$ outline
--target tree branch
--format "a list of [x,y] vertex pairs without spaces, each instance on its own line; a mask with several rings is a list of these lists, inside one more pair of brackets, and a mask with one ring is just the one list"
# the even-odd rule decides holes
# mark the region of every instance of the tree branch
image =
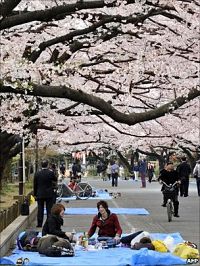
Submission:
[[0,15],[4,17],[4,18],[12,12],[12,10],[23,0],[6,0],[2,3],[0,3]]
[[152,120],[156,118],[164,116],[166,114],[171,113],[188,102],[200,96],[200,88],[193,88],[187,95],[183,95],[175,99],[152,110],[140,113],[135,113],[125,114],[117,110],[108,102],[96,96],[87,93],[80,90],[75,90],[65,86],[53,86],[41,85],[33,84],[31,90],[27,90],[16,88],[9,86],[4,86],[2,80],[0,80],[0,93],[11,93],[25,95],[31,95],[45,97],[66,98],[76,102],[84,103],[101,111],[106,115],[113,119],[114,121],[130,125],[134,125],[141,122]]
[[[64,15],[65,16],[75,12],[78,10],[96,8],[102,8],[105,6],[111,6],[111,4],[106,4],[104,0],[100,0],[96,1],[89,1],[77,2],[73,4],[69,4],[67,5],[65,4],[51,8],[50,8],[43,10],[27,12],[22,13],[5,18],[0,24],[0,30],[13,27],[14,26],[20,25],[34,21],[50,21],[53,19],[62,19]],[[6,1],[13,2],[18,0],[8,0]]]
[[101,20],[95,23],[94,23],[90,26],[83,29],[73,31],[65,35],[51,39],[40,44],[37,49],[32,52],[28,57],[30,61],[34,62],[38,59],[40,55],[46,48],[59,43],[69,42],[69,41],[73,40],[74,37],[93,32],[100,27],[109,23],[113,22],[117,23],[118,22],[125,24],[131,23],[136,25],[139,23],[143,23],[147,18],[165,13],[166,14],[162,9],[152,9],[146,14],[138,15],[134,17],[132,16],[122,16],[118,15],[114,16],[106,16]]

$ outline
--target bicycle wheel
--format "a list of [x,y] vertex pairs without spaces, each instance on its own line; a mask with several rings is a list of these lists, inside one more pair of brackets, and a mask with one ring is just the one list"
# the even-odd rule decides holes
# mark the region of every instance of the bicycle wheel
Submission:
[[92,187],[87,183],[81,182],[79,183],[78,183],[76,187],[75,192],[77,199],[85,200],[92,196]]
[[57,197],[60,198],[62,197],[63,193],[63,184],[59,184],[57,188]]
[[168,222],[171,222],[172,220],[173,208],[172,201],[169,199],[167,202],[166,206],[167,208]]

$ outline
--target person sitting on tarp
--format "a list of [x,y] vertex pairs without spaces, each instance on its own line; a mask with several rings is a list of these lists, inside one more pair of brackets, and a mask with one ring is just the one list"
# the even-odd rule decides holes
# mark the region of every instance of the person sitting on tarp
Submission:
[[120,238],[122,233],[122,229],[119,222],[117,215],[114,213],[110,213],[112,212],[108,209],[108,205],[107,202],[102,200],[97,203],[98,214],[94,217],[90,228],[88,232],[88,237],[91,237],[95,232],[97,227],[99,228],[98,235],[98,237],[110,237],[114,238],[118,243],[120,240]]
[[63,224],[63,220],[65,208],[62,204],[58,203],[56,204],[54,204],[51,210],[51,214],[47,219],[42,229],[42,236],[49,234],[58,236],[59,237],[69,240],[70,242],[75,241],[73,234],[69,233],[71,232],[66,232],[62,231],[61,227]]
[[74,191],[76,187],[77,184],[76,179],[72,178],[68,184],[68,187],[72,189]]

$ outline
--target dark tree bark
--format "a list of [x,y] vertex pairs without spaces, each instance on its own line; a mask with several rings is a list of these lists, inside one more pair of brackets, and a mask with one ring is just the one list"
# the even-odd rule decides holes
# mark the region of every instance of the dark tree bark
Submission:
[[17,155],[20,151],[21,142],[21,138],[18,136],[11,134],[6,133],[8,132],[0,132],[0,191],[2,188],[4,173],[4,171],[7,163],[11,158]]
[[22,1],[20,0],[5,0],[4,2],[0,3],[0,16],[1,14],[4,18],[5,17],[10,14],[11,14],[12,10]]

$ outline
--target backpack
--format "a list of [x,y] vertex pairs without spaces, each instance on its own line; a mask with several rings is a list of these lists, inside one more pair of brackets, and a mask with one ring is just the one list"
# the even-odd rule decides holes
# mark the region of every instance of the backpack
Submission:
[[32,230],[28,230],[20,233],[17,238],[17,246],[19,250],[30,251],[37,251],[37,244],[40,238],[38,235],[40,233],[37,231]]
[[27,198],[26,197],[21,205],[20,209],[20,213],[22,216],[26,216],[29,215],[29,211],[30,213],[29,208],[29,203]]

